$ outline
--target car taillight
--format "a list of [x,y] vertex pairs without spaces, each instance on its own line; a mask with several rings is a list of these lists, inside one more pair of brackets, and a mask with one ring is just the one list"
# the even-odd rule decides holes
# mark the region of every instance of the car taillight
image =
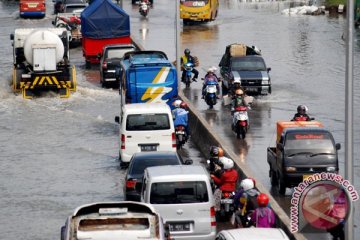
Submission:
[[172,134],[172,147],[174,148],[178,147],[176,145],[176,137],[174,131]]
[[126,181],[126,188],[135,189],[135,188],[137,181],[133,179],[129,179],[131,180]]
[[210,209],[211,225],[212,226],[216,226],[216,221],[215,216],[216,214],[215,209],[216,208],[212,207]]
[[224,192],[223,196],[224,194],[224,198],[228,198],[230,195],[230,193],[226,192]]
[[121,134],[121,149],[125,149],[125,135],[123,134]]
[[105,60],[102,65],[103,70],[104,69],[107,69],[107,62]]

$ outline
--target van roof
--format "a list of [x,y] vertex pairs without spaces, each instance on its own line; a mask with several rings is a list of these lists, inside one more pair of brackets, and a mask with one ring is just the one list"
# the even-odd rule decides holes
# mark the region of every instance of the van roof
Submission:
[[159,182],[179,180],[203,180],[205,181],[210,179],[209,173],[206,170],[203,166],[197,165],[169,165],[165,166],[158,166],[150,167],[146,168],[147,174],[147,176],[155,181]]
[[151,113],[171,113],[170,107],[165,103],[133,103],[131,104],[125,104],[123,107],[123,111],[129,114],[130,112],[130,114]]
[[225,236],[226,236],[226,239],[247,240],[278,240],[287,240],[289,239],[282,229],[278,228],[237,228],[239,229],[234,229],[224,230],[220,232]]

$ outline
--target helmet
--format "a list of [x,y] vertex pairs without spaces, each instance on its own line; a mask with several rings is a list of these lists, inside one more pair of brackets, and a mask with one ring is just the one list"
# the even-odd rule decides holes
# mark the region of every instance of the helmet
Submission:
[[213,72],[215,72],[217,69],[217,67],[213,66],[211,67]]
[[267,194],[261,193],[257,196],[257,202],[259,207],[265,207],[267,206],[269,202],[269,198]]
[[235,91],[235,95],[243,95],[244,92],[242,91],[244,90],[238,89]]
[[224,152],[222,148],[220,147],[218,147],[218,156],[219,158],[224,156]]
[[300,114],[306,114],[307,110],[307,107],[303,105],[299,105],[297,108],[297,112]]
[[210,155],[213,157],[218,157],[219,153],[219,148],[216,146],[211,146],[210,149]]
[[190,51],[187,47],[184,51],[185,56],[186,55],[189,55],[190,53]]
[[234,79],[233,84],[241,84],[241,83],[240,79],[236,78],[238,79]]
[[220,161],[223,165],[223,167],[225,170],[233,168],[234,164],[233,160],[232,160],[229,158],[222,156],[224,157],[219,158]]
[[254,185],[254,188],[256,186],[256,182],[255,178],[249,177],[247,178],[250,179],[253,181]]
[[242,180],[240,185],[244,190],[245,191],[250,190],[248,189],[253,189],[254,187],[254,183],[252,179],[248,178],[247,178],[243,180]]
[[187,103],[183,102],[181,102],[179,107],[186,110],[188,107]]
[[214,73],[214,69],[212,67],[208,69],[207,72],[210,73]]
[[182,102],[181,100],[175,100],[173,103],[173,104],[175,108],[179,108]]

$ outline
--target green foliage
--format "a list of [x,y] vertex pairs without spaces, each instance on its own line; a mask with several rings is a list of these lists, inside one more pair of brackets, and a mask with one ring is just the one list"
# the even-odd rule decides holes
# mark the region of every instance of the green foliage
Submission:
[[347,1],[345,0],[325,0],[325,7],[337,7],[341,4],[345,6],[346,6]]

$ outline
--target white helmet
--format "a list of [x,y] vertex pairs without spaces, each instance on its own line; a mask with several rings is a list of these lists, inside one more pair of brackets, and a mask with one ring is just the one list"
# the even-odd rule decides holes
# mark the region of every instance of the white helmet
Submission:
[[175,100],[173,103],[173,104],[175,108],[179,108],[181,103],[183,102],[180,100]]
[[213,73],[214,71],[212,67],[208,69],[207,71],[209,74],[209,72]]
[[244,190],[245,191],[250,190],[248,189],[253,189],[254,187],[254,183],[252,179],[247,178],[247,179],[242,180],[240,184],[240,185]]
[[215,72],[217,69],[217,67],[213,66],[211,67],[213,72]]
[[225,170],[233,168],[234,164],[233,160],[229,158],[222,156],[224,157],[219,158],[219,160],[223,165],[223,167]]

